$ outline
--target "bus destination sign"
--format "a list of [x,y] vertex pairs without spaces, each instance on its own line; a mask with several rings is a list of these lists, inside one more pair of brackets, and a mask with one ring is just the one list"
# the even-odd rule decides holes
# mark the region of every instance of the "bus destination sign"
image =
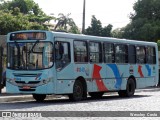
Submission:
[[10,36],[10,40],[45,40],[46,38],[46,33],[44,32],[22,32],[18,33],[12,33]]

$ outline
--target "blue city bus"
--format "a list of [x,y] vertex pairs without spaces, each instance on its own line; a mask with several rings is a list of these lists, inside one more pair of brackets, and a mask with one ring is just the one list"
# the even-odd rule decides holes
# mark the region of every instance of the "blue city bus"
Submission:
[[34,99],[37,101],[43,101],[46,97],[46,95],[68,95],[70,100],[77,101],[87,98],[87,95],[89,95],[93,98],[98,98],[102,97],[104,93],[113,91],[118,92],[119,96],[124,97],[130,97],[134,95],[136,89],[145,88],[151,86],[156,86],[158,82],[158,51],[157,44],[153,42],[147,42],[113,38],[105,37],[99,37],[93,36],[72,34],[68,33],[56,32],[37,30],[30,30],[26,31],[22,31],[12,32],[7,35],[7,58],[6,81],[6,89],[8,93],[13,93],[32,94]]

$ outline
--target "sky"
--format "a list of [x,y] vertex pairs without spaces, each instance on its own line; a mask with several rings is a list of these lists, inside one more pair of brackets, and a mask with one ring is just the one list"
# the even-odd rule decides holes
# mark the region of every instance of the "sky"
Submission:
[[[92,15],[95,15],[96,18],[101,21],[103,27],[109,25],[107,24],[111,24],[113,25],[113,29],[120,28],[121,28],[127,25],[130,21],[129,17],[130,13],[134,13],[133,8],[134,3],[138,0],[86,0],[86,11],[85,27],[86,29],[89,25],[90,27]],[[83,5],[83,0],[34,0],[39,6],[47,15],[50,15],[55,14],[52,16],[58,17],[58,13],[62,13],[66,15],[69,13],[71,13],[70,17],[75,21],[76,25],[80,28],[82,28],[82,23]]]

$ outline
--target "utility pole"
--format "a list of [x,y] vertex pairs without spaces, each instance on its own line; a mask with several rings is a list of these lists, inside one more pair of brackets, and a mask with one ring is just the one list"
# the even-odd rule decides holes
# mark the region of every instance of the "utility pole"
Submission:
[[85,32],[85,6],[86,0],[84,0],[83,3],[83,14],[82,27],[82,34],[86,33]]

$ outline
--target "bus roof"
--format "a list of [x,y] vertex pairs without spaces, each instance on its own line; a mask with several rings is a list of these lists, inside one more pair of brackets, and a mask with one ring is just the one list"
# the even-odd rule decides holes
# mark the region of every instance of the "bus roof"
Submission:
[[58,37],[65,38],[65,37],[78,40],[91,40],[96,41],[101,40],[103,42],[110,42],[112,41],[116,43],[122,43],[142,45],[148,45],[157,46],[157,43],[155,42],[150,42],[142,41],[134,40],[124,39],[109,37],[92,36],[91,35],[77,34],[70,33],[60,32],[46,31],[44,30],[26,30],[22,31],[19,31],[11,32],[8,34],[23,32],[43,32],[52,33],[53,35],[53,37]]
[[124,39],[109,37],[105,37],[95,36],[80,34],[76,34],[61,32],[52,32],[54,35],[54,37],[63,37],[61,38],[65,37],[79,40],[91,40],[95,41],[94,40],[96,41],[101,40],[103,42],[110,42],[112,41],[116,43],[126,43],[131,44],[146,45],[154,45],[154,46],[158,44],[154,42],[151,42],[142,41],[134,40]]

